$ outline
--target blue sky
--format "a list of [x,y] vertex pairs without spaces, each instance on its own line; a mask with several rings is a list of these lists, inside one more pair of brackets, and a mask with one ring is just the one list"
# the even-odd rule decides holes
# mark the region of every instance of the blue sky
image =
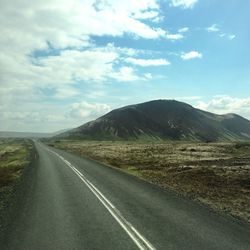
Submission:
[[174,99],[187,102],[198,108],[220,114],[235,112],[250,119],[250,52],[249,48],[250,34],[249,26],[250,20],[250,2],[234,0],[147,0],[143,1],[87,0],[62,1],[52,0],[47,3],[39,0],[33,3],[19,0],[2,1],[0,5],[0,23],[2,34],[0,41],[0,64],[0,130],[48,132],[75,127],[100,116],[113,109],[126,105],[157,99]]

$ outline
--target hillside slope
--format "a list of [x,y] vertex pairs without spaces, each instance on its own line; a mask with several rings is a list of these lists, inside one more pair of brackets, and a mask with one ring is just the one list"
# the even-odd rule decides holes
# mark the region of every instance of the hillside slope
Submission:
[[61,134],[57,137],[80,139],[113,140],[143,139],[164,140],[183,140],[206,141],[242,140],[250,139],[250,121],[242,117],[235,114],[219,115],[207,112],[194,108],[188,104],[172,100],[157,100],[128,106],[114,110],[95,120],[87,123],[79,127]]

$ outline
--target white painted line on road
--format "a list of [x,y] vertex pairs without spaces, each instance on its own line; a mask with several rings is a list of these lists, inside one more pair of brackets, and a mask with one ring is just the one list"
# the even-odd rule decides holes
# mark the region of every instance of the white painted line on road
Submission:
[[63,157],[57,153],[45,147],[44,147],[46,150],[54,154],[62,160],[66,165],[72,169],[75,173],[85,184],[99,200],[124,230],[130,237],[132,239],[139,249],[143,250],[147,249],[151,250],[155,250],[155,247],[143,236],[132,226],[132,224],[125,219],[120,212],[92,183],[78,170],[68,161]]

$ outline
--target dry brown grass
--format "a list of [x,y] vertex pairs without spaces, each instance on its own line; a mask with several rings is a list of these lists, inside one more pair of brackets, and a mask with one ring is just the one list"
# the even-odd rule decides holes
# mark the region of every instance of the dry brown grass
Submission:
[[0,189],[11,184],[17,179],[20,177],[25,166],[29,163],[30,159],[30,151],[32,146],[30,142],[27,140],[4,139],[1,139],[0,142]]
[[54,146],[82,155],[87,156],[98,161],[117,167],[165,188],[169,188],[202,202],[215,209],[225,211],[233,215],[244,219],[250,221],[250,144],[222,143],[213,143],[209,144],[201,143],[137,143],[111,142],[90,142],[68,141],[54,142]]

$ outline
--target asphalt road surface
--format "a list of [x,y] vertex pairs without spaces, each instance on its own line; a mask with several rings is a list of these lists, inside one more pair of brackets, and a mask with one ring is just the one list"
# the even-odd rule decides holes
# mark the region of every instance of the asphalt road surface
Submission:
[[37,153],[37,158],[34,166],[35,170],[30,183],[25,183],[28,187],[14,218],[6,230],[6,238],[0,249],[30,250],[69,249],[179,249],[236,249],[250,249],[250,230],[249,225],[240,222],[229,217],[220,215],[199,204],[183,198],[120,171],[74,155],[66,152],[50,148],[39,142],[35,142]]

